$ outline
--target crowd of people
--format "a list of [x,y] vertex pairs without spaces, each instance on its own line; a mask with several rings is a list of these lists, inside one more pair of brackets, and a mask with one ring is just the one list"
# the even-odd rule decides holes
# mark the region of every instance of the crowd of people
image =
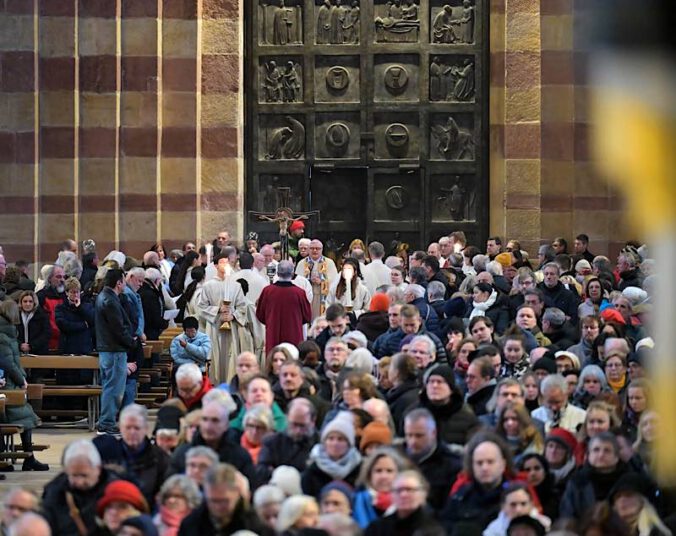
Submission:
[[[676,530],[676,494],[658,484],[654,446],[661,430],[648,377],[655,346],[649,323],[658,272],[646,246],[628,243],[615,261],[590,253],[588,236],[579,234],[570,248],[563,237],[541,246],[532,259],[517,241],[489,237],[484,252],[457,231],[416,252],[408,244],[353,241],[345,251],[325,251],[321,240],[305,238],[302,220],[289,226],[289,258],[282,258],[279,244],[261,245],[253,232],[238,249],[225,231],[199,249],[192,241],[171,252],[156,243],[138,260],[116,250],[99,259],[94,242],[65,241],[55,263],[42,268],[37,283],[30,280],[27,262],[8,264],[0,254],[0,386],[17,390],[42,379],[21,369],[20,354],[98,354],[102,392],[96,439],[76,439],[63,451],[61,472],[38,493],[18,486],[5,494],[0,525],[3,534],[170,536],[218,534],[341,535],[524,535],[559,534],[670,535]],[[157,363],[158,355],[145,360],[143,346],[176,322],[181,332],[171,341],[172,394],[150,418],[146,407],[135,403],[139,369]],[[21,423],[23,450],[32,453],[31,431],[40,423],[30,405],[7,409],[2,422]],[[58,383],[87,383],[87,371],[59,372]],[[49,469],[30,455],[22,465],[24,471]]]

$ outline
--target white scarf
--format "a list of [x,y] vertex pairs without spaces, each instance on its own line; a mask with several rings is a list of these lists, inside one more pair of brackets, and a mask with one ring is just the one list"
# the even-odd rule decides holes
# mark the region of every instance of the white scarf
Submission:
[[21,316],[22,323],[24,327],[24,343],[29,344],[29,333],[28,326],[30,321],[34,315],[36,311],[32,311],[29,313],[22,311]]
[[494,305],[498,297],[497,291],[493,290],[487,301],[479,303],[473,300],[473,308],[470,315],[470,320],[475,317],[480,316],[485,316],[487,309]]

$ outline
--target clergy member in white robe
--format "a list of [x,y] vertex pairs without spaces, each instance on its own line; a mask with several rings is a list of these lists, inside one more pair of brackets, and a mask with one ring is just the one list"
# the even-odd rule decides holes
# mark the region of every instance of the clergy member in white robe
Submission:
[[[217,385],[222,382],[229,382],[235,374],[235,358],[244,349],[240,348],[240,329],[246,329],[247,323],[247,303],[240,284],[235,280],[235,274],[229,275],[231,270],[227,256],[218,255],[215,259],[217,270],[217,277],[204,284],[198,303],[200,315],[206,322],[206,331],[212,341],[212,348],[210,378],[213,384]],[[221,330],[221,325],[226,321],[230,321],[230,330]],[[229,301],[230,305],[225,305],[223,301]]]

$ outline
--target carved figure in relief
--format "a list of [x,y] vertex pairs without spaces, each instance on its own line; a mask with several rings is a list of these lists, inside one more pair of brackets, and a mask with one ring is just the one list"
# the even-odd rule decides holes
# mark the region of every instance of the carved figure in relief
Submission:
[[469,101],[474,98],[475,86],[474,65],[471,59],[466,58],[462,65],[453,65],[449,66],[442,63],[440,57],[434,57],[430,67],[430,100],[435,101]]
[[340,44],[344,43],[344,27],[347,11],[345,7],[341,5],[341,0],[335,0],[335,5],[332,7],[330,15],[330,43],[335,44]]
[[278,45],[285,45],[289,43],[298,43],[296,35],[296,12],[295,8],[288,8],[285,4],[285,0],[279,0],[280,6],[274,9],[273,22],[273,44]]
[[358,0],[354,0],[352,3],[351,9],[347,12],[343,28],[343,36],[344,40],[343,43],[352,44],[359,44],[360,24],[360,9]]
[[432,27],[433,31],[433,42],[438,43],[453,43],[458,42],[459,38],[454,27],[459,23],[453,19],[453,8],[449,5],[444,5],[440,12],[435,16]]
[[316,40],[317,44],[327,44],[331,42],[331,25],[330,18],[332,7],[331,0],[324,0],[324,2],[318,10],[318,15],[316,33]]
[[265,64],[266,70],[264,81],[265,98],[267,102],[280,102],[282,98],[282,74],[275,61],[270,61]]
[[285,102],[298,102],[302,100],[302,89],[301,76],[299,75],[300,65],[291,61],[287,61],[286,70],[282,76],[283,100]]
[[452,89],[452,96],[455,100],[464,101],[472,99],[474,94],[474,86],[475,82],[474,71],[474,65],[470,59],[466,59],[463,66],[461,67],[454,66],[450,68],[450,74],[455,80]]
[[472,5],[471,0],[463,0],[462,18],[460,20],[460,39],[462,43],[470,44],[474,42],[474,23],[475,7]]
[[386,3],[386,16],[382,17],[376,17],[374,22],[376,27],[376,39],[380,42],[417,42],[420,25],[418,14],[419,9],[416,0],[392,0]]
[[287,125],[274,130],[272,135],[268,144],[268,151],[264,158],[269,160],[288,159],[298,159],[303,156],[305,145],[305,128],[299,121],[290,116],[285,117]]
[[453,117],[449,116],[445,125],[432,125],[431,129],[433,137],[436,139],[436,145],[437,149],[442,156],[448,160],[474,160],[475,144],[472,134],[468,131],[459,127]]
[[437,200],[440,204],[443,210],[449,213],[451,217],[454,221],[459,221],[465,219],[465,209],[466,199],[465,191],[460,184],[461,180],[459,176],[455,176],[455,183],[449,188],[443,188],[439,189],[445,194],[438,197]]

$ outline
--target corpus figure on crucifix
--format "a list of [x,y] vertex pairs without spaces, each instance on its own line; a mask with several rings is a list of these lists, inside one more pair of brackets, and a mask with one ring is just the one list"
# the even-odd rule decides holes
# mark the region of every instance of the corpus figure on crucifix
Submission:
[[290,187],[280,187],[277,189],[278,197],[278,201],[281,206],[272,213],[266,213],[251,211],[249,213],[262,221],[274,222],[278,224],[279,232],[279,239],[281,251],[281,260],[287,260],[290,256],[295,258],[298,254],[297,244],[298,239],[302,237],[305,226],[302,220],[306,220],[311,216],[318,215],[320,211],[315,211],[301,212],[296,215],[293,210],[289,208],[290,200]]

